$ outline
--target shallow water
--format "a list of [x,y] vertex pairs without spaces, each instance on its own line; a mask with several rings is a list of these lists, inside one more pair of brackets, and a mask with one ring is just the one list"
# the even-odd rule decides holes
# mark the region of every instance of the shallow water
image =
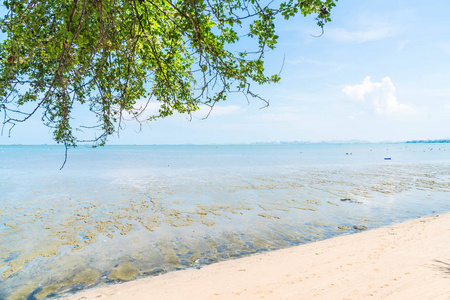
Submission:
[[111,146],[100,149],[79,148],[70,151],[67,166],[59,172],[64,153],[63,148],[54,146],[0,146],[0,299],[43,299],[105,283],[118,282],[190,267],[198,267],[215,262],[319,240],[338,235],[354,233],[359,229],[372,228],[429,214],[450,211],[450,144],[377,144],[355,145],[306,144],[302,145],[203,146]]

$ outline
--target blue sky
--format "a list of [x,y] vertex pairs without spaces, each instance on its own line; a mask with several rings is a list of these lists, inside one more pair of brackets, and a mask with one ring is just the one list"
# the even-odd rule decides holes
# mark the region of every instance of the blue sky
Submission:
[[[285,57],[281,83],[255,87],[254,91],[270,101],[270,107],[260,109],[263,103],[252,99],[249,105],[243,96],[234,95],[227,101],[216,106],[208,119],[201,120],[207,113],[206,109],[200,110],[190,122],[185,116],[177,115],[159,121],[146,124],[138,134],[136,124],[128,123],[126,129],[118,136],[110,137],[110,144],[178,144],[243,143],[281,141],[322,141],[355,139],[373,141],[396,141],[416,139],[438,139],[450,137],[450,35],[449,0],[438,0],[433,2],[408,0],[341,0],[332,13],[332,22],[326,25],[324,35],[319,38],[311,37],[320,33],[313,18],[299,16],[288,21],[281,20],[276,24],[279,37],[279,46],[267,56],[268,73],[278,73]],[[52,133],[35,117],[27,123],[16,126],[10,139],[6,135],[0,136],[0,144],[35,144],[52,143]],[[157,109],[153,103],[150,109]]]

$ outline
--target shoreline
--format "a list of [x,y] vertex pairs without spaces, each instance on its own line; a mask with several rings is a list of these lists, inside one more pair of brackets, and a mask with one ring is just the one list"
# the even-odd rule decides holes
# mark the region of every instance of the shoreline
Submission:
[[335,237],[321,241],[217,263],[205,266],[200,269],[189,269],[167,273],[159,276],[143,278],[115,285],[101,286],[61,297],[66,300],[107,299],[228,299],[232,298],[249,299],[261,298],[278,299],[444,299],[450,299],[450,212],[421,218],[349,235]]

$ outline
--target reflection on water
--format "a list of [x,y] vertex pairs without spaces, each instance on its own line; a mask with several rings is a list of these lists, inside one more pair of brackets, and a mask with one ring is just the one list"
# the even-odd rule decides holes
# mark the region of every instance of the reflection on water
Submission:
[[[11,147],[0,148],[9,160],[3,161],[0,173],[0,298],[21,299],[42,299],[104,283],[118,282],[190,267],[194,267],[265,251],[278,249],[380,226],[405,219],[449,210],[450,164],[444,144],[437,160],[424,145],[397,148],[393,153],[410,157],[402,162],[384,162],[385,146],[364,145],[352,151],[356,161],[342,162],[343,146],[326,145],[319,149],[328,163],[316,163],[318,157],[307,154],[310,148],[236,148],[226,149],[218,154],[211,148],[166,148],[161,152],[160,148],[121,147],[106,151],[99,156],[86,151],[71,161],[73,167],[60,172],[51,167],[42,167],[49,162],[39,158],[47,148],[11,152]],[[22,154],[26,156],[21,158],[22,164],[12,161]],[[381,161],[374,163],[370,160],[376,157]],[[339,163],[331,163],[333,155]]]

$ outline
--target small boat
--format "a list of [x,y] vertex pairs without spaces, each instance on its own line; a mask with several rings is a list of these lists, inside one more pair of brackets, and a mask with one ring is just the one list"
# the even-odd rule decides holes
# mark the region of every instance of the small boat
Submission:
[[391,160],[391,158],[389,157],[385,157],[384,160]]

